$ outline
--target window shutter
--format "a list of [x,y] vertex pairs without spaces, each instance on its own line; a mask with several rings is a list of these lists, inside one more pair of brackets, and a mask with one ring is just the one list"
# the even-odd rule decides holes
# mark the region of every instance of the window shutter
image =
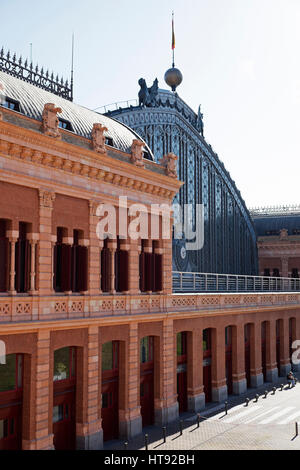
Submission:
[[119,287],[121,292],[124,292],[129,290],[128,276],[128,263],[129,255],[128,251],[124,250],[120,250],[119,255],[119,268],[118,272],[119,276]]
[[101,252],[101,288],[103,292],[109,292],[109,286],[110,266],[110,259],[109,252],[108,248],[103,248]]
[[15,288],[17,292],[20,292],[21,290],[21,242],[22,241],[18,240],[15,245]]
[[63,244],[61,246],[61,289],[63,292],[70,291],[71,289],[71,248],[73,248],[69,245]]
[[8,253],[9,243],[7,238],[1,238],[0,241],[0,292],[4,292],[7,290],[8,268]]
[[58,248],[56,243],[53,248],[53,288],[56,292],[57,290],[57,265],[58,265],[57,261],[58,253]]
[[82,292],[87,291],[87,262],[88,252],[87,247],[82,246],[78,246],[76,247],[77,255],[76,253],[77,264],[76,268],[77,274],[76,292]]
[[145,290],[148,291],[152,291],[153,284],[152,282],[153,278],[152,263],[152,254],[150,253],[145,253]]
[[141,292],[145,292],[146,288],[145,281],[145,253],[143,252],[141,252],[139,258],[139,266],[140,284],[140,290]]
[[24,263],[23,274],[24,278],[23,285],[23,292],[28,292],[28,291],[30,287],[30,266],[31,252],[30,247],[29,240],[25,240],[22,242],[24,245]]
[[158,292],[163,290],[162,281],[162,255],[160,254],[154,254],[154,261],[155,259],[154,266],[154,292]]

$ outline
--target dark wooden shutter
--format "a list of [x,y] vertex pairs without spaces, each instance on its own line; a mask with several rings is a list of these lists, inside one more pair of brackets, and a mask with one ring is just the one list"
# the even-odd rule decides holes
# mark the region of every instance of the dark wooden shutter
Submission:
[[110,268],[110,254],[108,248],[103,248],[101,252],[101,290],[104,292],[109,292]]
[[152,254],[150,253],[145,253],[145,291],[152,291]]
[[76,249],[76,291],[79,292],[83,292],[87,291],[87,266],[88,252],[87,247],[81,246],[77,246]]
[[0,292],[5,292],[7,291],[8,277],[8,270],[9,248],[9,239],[4,237],[0,239]]
[[62,244],[61,247],[61,289],[64,293],[71,290],[71,250],[71,245]]
[[146,288],[145,279],[145,253],[143,252],[141,252],[139,258],[139,266],[140,284],[140,290],[141,292],[145,292]]
[[153,254],[154,262],[154,287],[153,291],[156,292],[158,292],[163,290],[162,283],[162,255],[160,254]]
[[119,253],[119,259],[118,278],[119,288],[121,292],[124,292],[129,290],[128,274],[128,265],[129,255],[128,251],[122,249]]

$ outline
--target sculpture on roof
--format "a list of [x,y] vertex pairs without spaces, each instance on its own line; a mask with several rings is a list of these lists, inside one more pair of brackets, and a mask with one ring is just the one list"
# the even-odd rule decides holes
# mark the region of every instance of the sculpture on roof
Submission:
[[197,119],[196,123],[196,127],[200,134],[203,136],[204,127],[203,120],[203,114],[201,112],[201,105],[199,105]]
[[57,107],[54,106],[56,105],[52,103],[48,103],[44,105],[44,107],[42,115],[42,132],[47,135],[53,137],[58,138],[62,137],[59,131],[59,120],[57,116],[57,113],[61,113],[62,112],[61,108]]
[[154,81],[153,84],[149,89],[147,86],[146,82],[144,78],[140,78],[138,82],[141,88],[138,94],[139,100],[139,106],[146,106],[148,107],[155,106],[158,92],[158,82],[157,77]]
[[161,164],[165,167],[165,174],[170,177],[174,178],[178,178],[177,170],[177,166],[176,164],[178,157],[173,153],[168,153],[167,155],[163,155],[165,156],[160,160]]
[[93,126],[91,134],[91,141],[93,150],[97,152],[102,154],[106,153],[104,131],[105,133],[108,129],[100,123],[94,123]]
[[131,152],[131,162],[136,166],[140,167],[144,167],[143,158],[143,148],[145,144],[141,140],[137,139],[135,139],[132,141]]

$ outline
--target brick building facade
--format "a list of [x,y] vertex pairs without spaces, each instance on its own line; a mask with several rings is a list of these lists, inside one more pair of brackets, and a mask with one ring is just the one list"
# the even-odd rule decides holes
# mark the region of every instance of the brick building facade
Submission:
[[1,72],[0,79],[4,86],[0,125],[0,229],[1,233],[0,298],[0,343],[6,354],[6,364],[0,364],[0,449],[101,449],[105,440],[121,437],[127,439],[141,433],[143,426],[153,423],[164,424],[176,419],[183,410],[200,411],[208,401],[221,402],[230,393],[239,394],[266,381],[272,382],[280,374],[285,375],[291,366],[291,342],[300,336],[299,293],[172,294],[172,240],[162,238],[162,215],[160,219],[158,236],[152,237],[150,219],[148,236],[141,241],[122,237],[119,223],[115,238],[102,241],[97,237],[98,207],[101,203],[111,204],[119,211],[119,196],[127,196],[129,204],[169,204],[182,184],[168,173],[168,168],[151,161],[151,152],[144,154],[137,135],[121,124],[80,107],[63,98]]

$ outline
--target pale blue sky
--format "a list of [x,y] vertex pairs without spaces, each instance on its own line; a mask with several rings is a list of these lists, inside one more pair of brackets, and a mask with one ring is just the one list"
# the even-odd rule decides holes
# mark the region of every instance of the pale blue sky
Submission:
[[235,180],[248,206],[268,204],[300,203],[299,187],[300,159],[300,0],[84,0],[53,0],[49,2],[34,0],[0,0],[1,26],[1,42],[5,48],[29,58],[29,43],[33,42],[33,61],[68,78],[71,59],[71,35],[75,33],[75,101],[90,108],[137,97],[139,87],[136,81],[143,76],[150,85],[157,76],[160,87],[167,88],[163,80],[164,72],[171,64],[171,11],[175,10],[176,64],[182,71],[184,79],[177,93],[196,111],[200,102],[204,113],[205,135]]

